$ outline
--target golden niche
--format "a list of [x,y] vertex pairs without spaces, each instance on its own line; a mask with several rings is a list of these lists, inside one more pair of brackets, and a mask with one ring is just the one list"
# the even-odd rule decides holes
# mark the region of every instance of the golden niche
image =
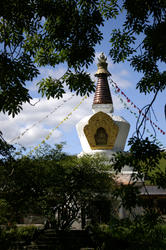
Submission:
[[98,128],[95,135],[95,139],[96,145],[107,145],[107,142],[108,136],[104,128],[100,127],[101,128]]
[[114,146],[116,140],[117,134],[118,136],[119,127],[116,125],[111,117],[105,113],[101,112],[98,112],[91,117],[88,123],[89,124],[84,127],[84,132],[90,146],[92,150],[95,149],[112,149]]

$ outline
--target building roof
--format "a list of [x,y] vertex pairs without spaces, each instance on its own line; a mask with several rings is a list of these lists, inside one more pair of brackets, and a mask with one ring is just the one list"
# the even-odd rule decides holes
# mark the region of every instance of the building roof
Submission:
[[156,186],[146,186],[146,191],[144,187],[141,187],[140,191],[141,193],[141,195],[145,195],[158,196],[166,196],[166,189],[160,188]]

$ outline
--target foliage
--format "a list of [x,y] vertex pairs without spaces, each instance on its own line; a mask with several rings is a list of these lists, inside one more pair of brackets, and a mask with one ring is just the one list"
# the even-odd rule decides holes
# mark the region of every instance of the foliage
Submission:
[[132,0],[122,0],[122,7],[125,11],[125,20],[123,24],[122,29],[114,29],[110,40],[111,44],[110,55],[114,62],[124,61],[128,60],[133,68],[137,71],[143,73],[142,79],[138,82],[137,87],[140,91],[146,93],[155,92],[159,90],[162,91],[166,88],[166,71],[160,72],[159,62],[166,63],[166,51],[165,47],[166,39],[165,33],[164,31],[166,27],[166,4],[165,0],[160,0],[144,1],[138,0],[133,2]]
[[166,238],[163,225],[152,226],[147,219],[146,216],[137,216],[134,221],[128,219],[118,220],[114,218],[111,221],[110,225],[103,224],[92,226],[87,230],[91,230],[91,237],[93,241],[96,248],[99,249],[113,249],[121,250],[119,249],[128,250],[136,248],[139,249],[146,249],[150,250],[151,249],[155,250],[160,249],[165,249],[166,245]]
[[8,144],[4,139],[2,135],[2,133],[0,130],[0,164],[2,164],[6,161],[10,161],[8,160],[12,159],[12,155],[15,149],[14,146]]
[[11,212],[11,208],[6,199],[1,198],[0,201],[0,225],[5,224],[7,225],[10,219],[12,211]]
[[[131,145],[130,151],[126,154],[121,152],[117,153],[112,161],[113,167],[116,173],[120,173],[124,166],[128,166],[132,169],[132,173],[131,178],[129,185],[125,185],[121,184],[118,189],[115,190],[114,195],[121,198],[121,205],[127,209],[133,215],[133,208],[138,207],[143,207],[146,211],[150,213],[154,211],[155,209],[153,202],[149,196],[146,188],[145,181],[150,185],[155,185],[159,187],[165,188],[165,169],[160,169],[160,162],[163,156],[163,154],[157,144],[150,142],[148,138],[143,139],[141,140],[136,137],[134,137],[129,140],[129,145]],[[148,206],[142,199],[140,195],[140,187],[142,187],[143,192],[147,195],[148,199]],[[157,215],[160,217],[160,214]],[[139,185],[135,184],[139,183]]]
[[134,137],[130,139],[128,145],[129,143],[130,148],[129,153],[125,154],[117,153],[114,160],[113,159],[114,165],[114,169],[120,172],[124,165],[131,167],[136,174],[135,176],[133,172],[133,177],[137,179],[135,180],[146,178],[146,174],[147,175],[153,170],[159,167],[159,161],[160,161],[162,157],[162,153],[158,145],[154,143],[153,143],[147,138],[141,140],[137,137]]
[[37,227],[33,226],[27,226],[25,227],[14,227],[5,229],[1,229],[0,232],[0,246],[3,247],[4,250],[13,249],[14,249],[14,245],[16,248],[16,244],[23,241],[25,245],[26,244],[30,244],[31,241],[34,240],[39,232],[39,230]]
[[[98,5],[96,1],[78,1],[74,0],[70,1],[64,0],[56,1],[50,0],[24,1],[16,0],[6,1],[1,1],[0,20],[0,42],[1,46],[0,51],[0,110],[13,115],[18,114],[22,108],[23,102],[30,102],[31,97],[26,86],[26,81],[31,81],[40,74],[37,66],[44,66],[49,65],[54,67],[60,63],[67,63],[68,68],[78,70],[84,66],[88,67],[93,61],[94,57],[94,46],[101,41],[102,35],[99,28],[103,23],[103,17],[98,9]],[[46,88],[46,96],[61,97],[64,92],[64,86],[62,87],[60,81],[49,78],[45,82],[46,87],[42,87],[43,80],[39,87],[43,90]],[[86,80],[86,73],[82,74],[80,71],[80,79],[84,84],[83,93],[81,88],[77,93],[84,94],[93,91],[94,87],[90,87]],[[71,89],[75,85],[70,85]],[[48,89],[49,93],[47,94]],[[76,84],[77,87],[77,79]]]
[[[80,219],[80,212],[83,208],[85,212],[91,200],[95,200],[104,194],[102,192],[109,193],[113,185],[113,182],[109,175],[105,171],[105,163],[103,159],[99,157],[98,158],[94,157],[86,156],[79,159],[75,157],[70,157],[65,159],[60,162],[57,167],[53,163],[49,177],[49,183],[45,190],[45,196],[41,198],[41,205],[45,214],[49,220],[53,219],[56,227],[63,230],[70,228],[70,227],[74,221]],[[58,215],[57,219],[55,221],[55,215]]]
[[[147,138],[144,138],[144,133],[146,126],[146,120],[145,116],[140,122],[140,116],[136,125],[136,135],[129,140],[130,151],[127,153],[118,152],[112,161],[113,167],[117,174],[127,165],[133,172],[128,186],[122,184],[115,190],[114,195],[120,199],[120,206],[123,206],[128,212],[128,217],[132,219],[132,225],[129,221],[123,225],[124,235],[118,231],[119,226],[115,227],[118,234],[119,240],[124,238],[123,236],[127,237],[127,243],[131,243],[131,239],[136,246],[141,249],[164,249],[165,245],[160,247],[158,240],[160,241],[163,234],[157,231],[161,217],[160,211],[155,206],[153,200],[147,191],[146,184],[155,186],[165,188],[166,172],[165,163],[163,157],[166,157],[155,141],[151,141]],[[166,5],[165,1],[135,1],[125,0],[121,2],[125,12],[125,20],[121,29],[114,29],[110,40],[112,47],[110,51],[110,55],[115,63],[124,62],[128,60],[133,68],[138,72],[144,73],[142,79],[138,82],[137,87],[141,92],[148,93],[154,92],[154,96],[152,102],[141,110],[147,117],[159,91],[165,90],[166,71],[160,72],[159,62],[166,63],[165,44],[166,38],[164,34],[163,36],[166,23]],[[142,192],[147,196],[147,201],[141,198],[140,192]],[[134,245],[129,244],[126,249],[133,249]],[[139,217],[137,213],[138,207],[142,213]],[[125,249],[122,241],[122,245],[120,249]],[[136,230],[132,230],[135,226]],[[164,166],[161,168],[161,163]]]
[[47,172],[47,170],[44,165],[41,164],[44,157],[47,162],[45,150],[51,155],[48,161],[54,158],[55,161],[60,159],[66,154],[61,153],[62,149],[62,145],[56,145],[55,149],[51,149],[47,144],[43,150],[39,149],[36,155],[32,160],[28,158],[24,157],[7,160],[4,164],[0,166],[0,184],[1,190],[0,194],[1,202],[1,220],[5,222],[15,223],[16,221],[20,221],[21,218],[35,209],[39,210],[36,204],[38,196],[43,193],[43,189],[45,184],[45,179]]
[[[0,196],[2,209],[0,214],[2,221],[13,223],[18,221],[24,216],[29,213],[35,212],[46,217],[55,227],[62,229],[70,228],[71,224],[78,218],[82,208],[86,209],[90,201],[94,200],[103,195],[103,192],[107,194],[113,187],[113,181],[109,174],[105,171],[109,168],[107,167],[104,158],[98,156],[94,157],[87,156],[80,158],[80,159],[74,156],[69,156],[62,152],[62,145],[57,145],[53,148],[46,144],[37,150],[35,154],[29,158],[25,157],[17,159],[14,161],[12,166],[5,165],[0,167],[0,181],[1,191]],[[5,208],[8,213],[2,212]],[[54,216],[58,214],[58,219]]]
[[78,71],[74,73],[70,70],[69,70],[59,79],[53,79],[49,76],[48,78],[44,79],[37,84],[39,87],[39,92],[41,92],[43,97],[45,94],[49,100],[50,97],[54,97],[58,98],[62,97],[65,92],[64,89],[64,84],[66,83],[70,91],[75,91],[77,95],[79,94],[82,96],[90,93],[95,90],[94,82],[91,79],[89,74],[83,71],[78,72]]
[[54,67],[61,63],[66,63],[67,67],[66,73],[59,79],[49,76],[38,83],[39,91],[48,98],[52,97],[61,98],[65,92],[65,83],[67,83],[70,91],[74,91],[78,94],[84,95],[94,91],[94,84],[87,73],[80,68],[88,67],[93,62],[95,54],[94,46],[101,42],[103,37],[100,28],[108,20],[116,18],[118,23],[119,18],[118,14],[123,13],[126,19],[123,24],[122,29],[114,29],[111,35],[110,42],[111,44],[110,55],[114,62],[129,60],[133,69],[144,74],[137,86],[141,92],[147,93],[165,89],[166,71],[160,72],[158,63],[161,62],[165,63],[166,58],[165,43],[166,38],[164,30],[166,25],[165,14],[166,5],[164,0],[145,1],[143,4],[141,0],[134,1],[130,0],[117,1],[119,0],[96,1],[74,0],[69,1],[65,0],[59,0],[55,1],[51,0],[23,1],[17,0],[5,1],[1,1],[0,22],[0,94],[0,110],[9,114],[16,115],[22,108],[23,102],[30,102],[31,97],[28,89],[26,85],[26,81],[31,81],[40,74],[38,66],[50,66]]
[[163,170],[165,169],[166,163],[166,153],[164,152],[162,156],[162,160],[161,158],[159,165],[160,163],[160,169]]
[[[97,230],[97,234],[95,237],[99,240],[98,244],[102,246],[101,249],[110,249],[111,246],[114,249],[132,249],[137,246],[138,249],[165,249],[166,243],[165,232],[162,225],[163,221],[160,210],[155,204],[153,198],[149,196],[146,184],[148,181],[148,185],[155,185],[159,187],[165,188],[165,166],[161,169],[161,162],[165,156],[165,155],[154,141],[151,141],[147,138],[143,139],[143,138],[134,137],[129,140],[130,149],[129,152],[123,153],[122,152],[116,153],[112,160],[113,168],[117,174],[121,172],[126,165],[133,171],[128,185],[120,184],[113,192],[114,196],[119,199],[119,207],[123,207],[126,211],[126,219],[112,218],[109,226],[107,226],[105,231],[99,227]],[[146,199],[142,198],[141,193],[142,191]]]
[[39,231],[39,229],[35,226],[20,226],[22,227],[17,227],[16,229],[17,235],[17,239],[19,240],[23,240],[27,242],[31,242]]

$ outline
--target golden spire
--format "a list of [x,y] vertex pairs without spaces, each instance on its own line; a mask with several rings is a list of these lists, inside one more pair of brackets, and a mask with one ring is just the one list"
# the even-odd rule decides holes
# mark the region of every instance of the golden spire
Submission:
[[98,69],[95,75],[95,76],[99,76],[101,74],[105,74],[103,75],[109,76],[111,75],[107,69],[108,63],[105,61],[107,61],[107,57],[105,56],[103,52],[102,52],[99,57],[98,59],[98,63],[97,65]]

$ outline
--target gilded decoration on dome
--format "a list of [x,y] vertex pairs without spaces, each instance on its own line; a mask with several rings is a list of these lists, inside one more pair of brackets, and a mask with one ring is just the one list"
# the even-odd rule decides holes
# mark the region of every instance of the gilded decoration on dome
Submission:
[[88,123],[89,124],[84,127],[84,132],[90,146],[92,150],[101,149],[111,149],[113,148],[118,134],[119,128],[114,122],[112,118],[108,115],[102,112],[98,112],[91,117]]

